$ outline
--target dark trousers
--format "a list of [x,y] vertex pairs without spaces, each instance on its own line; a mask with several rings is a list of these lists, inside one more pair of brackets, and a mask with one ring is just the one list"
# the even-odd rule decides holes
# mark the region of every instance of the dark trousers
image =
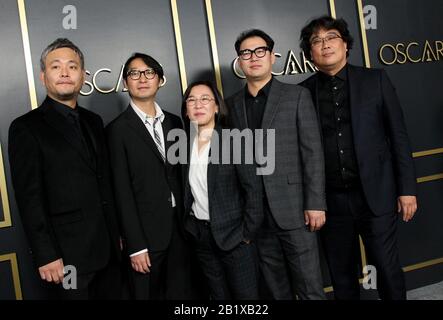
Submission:
[[345,191],[327,190],[327,203],[328,209],[326,223],[321,231],[322,241],[329,267],[335,298],[341,300],[360,299],[360,291],[358,279],[359,274],[358,269],[358,249],[359,243],[357,235],[361,236],[367,253],[368,263],[374,265],[376,270],[378,292],[381,299],[395,299],[401,300],[406,298],[406,293],[403,273],[400,265],[397,244],[397,222],[398,216],[393,205],[393,212],[380,216],[375,216],[371,211],[360,188]]
[[190,250],[188,245],[179,231],[175,221],[170,243],[167,250],[159,251],[149,251],[149,256],[151,264],[150,272],[145,274],[137,272],[130,267],[131,285],[134,298],[138,300],[177,300],[192,299],[192,294],[191,289]]
[[271,298],[278,300],[291,300],[296,298],[296,296],[303,300],[324,300],[323,282],[320,267],[318,246],[316,233],[311,232],[304,227],[299,229],[284,231],[285,230],[266,232],[266,229],[259,237],[257,243],[260,260],[261,271]]
[[196,226],[197,234],[193,235],[194,239],[194,247],[202,270],[208,282],[211,298],[215,300],[225,300],[229,299],[242,300],[251,300],[259,298],[258,291],[258,268],[255,245],[252,243],[247,244],[243,242],[231,250],[225,251],[218,248],[212,235],[209,223],[193,218],[192,219]]
[[[76,275],[77,289],[65,289],[62,284],[55,285],[51,284],[45,284],[49,289],[50,298],[60,300],[118,300],[122,298],[122,277],[120,265],[118,261],[113,259],[107,266],[102,269],[92,273]],[[70,280],[69,283],[73,283]]]

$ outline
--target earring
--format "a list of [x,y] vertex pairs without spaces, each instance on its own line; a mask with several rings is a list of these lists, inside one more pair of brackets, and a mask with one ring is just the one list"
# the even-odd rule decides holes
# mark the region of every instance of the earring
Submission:
[[165,76],[163,74],[162,80],[163,80],[161,84],[160,83],[159,88],[163,87],[166,83],[167,81]]

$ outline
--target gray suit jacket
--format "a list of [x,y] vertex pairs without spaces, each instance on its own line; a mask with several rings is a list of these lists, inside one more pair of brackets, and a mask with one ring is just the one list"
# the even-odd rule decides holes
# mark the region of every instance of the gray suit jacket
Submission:
[[[225,139],[218,144],[214,144],[214,138],[211,142],[211,154],[215,148],[219,148],[218,155],[218,164],[212,163],[208,163],[207,174],[208,194],[211,231],[217,246],[222,250],[228,251],[231,250],[240,244],[242,240],[254,240],[263,220],[263,212],[262,187],[260,179],[256,174],[255,166],[251,164],[240,163],[234,164],[232,156],[233,152],[230,140]],[[190,217],[194,200],[189,182],[189,165],[185,165],[184,184],[185,229],[199,239],[198,232]],[[226,148],[230,148],[231,162],[227,164],[222,163],[222,154],[223,150],[229,150]],[[221,140],[222,134],[222,128],[217,125],[216,130]],[[192,153],[190,145],[188,145],[189,150],[188,154]]]
[[[275,169],[273,173],[268,175],[263,175],[264,190],[273,216],[279,227],[286,230],[290,230],[304,226],[304,210],[326,210],[325,189],[324,159],[319,126],[315,109],[309,91],[301,86],[290,84],[285,84],[277,80],[273,79],[264,113],[261,127],[265,129],[263,146],[265,155],[269,148],[266,144],[267,138],[267,129],[275,129]],[[245,90],[244,88],[226,100],[229,109],[231,125],[241,130],[248,128],[248,123],[245,105]]]

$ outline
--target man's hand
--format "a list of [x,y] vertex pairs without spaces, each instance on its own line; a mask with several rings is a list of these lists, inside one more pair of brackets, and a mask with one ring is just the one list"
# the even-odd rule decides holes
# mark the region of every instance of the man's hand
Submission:
[[130,258],[131,260],[131,265],[134,270],[141,273],[145,274],[150,272],[150,269],[151,265],[149,255],[146,251],[142,253],[137,255]]
[[64,267],[63,260],[59,259],[38,268],[39,273],[42,280],[46,280],[48,282],[54,282],[57,284],[62,282],[64,277],[64,270],[63,272]]
[[324,224],[326,220],[325,211],[313,210],[306,210],[304,211],[305,221],[305,225],[309,225],[310,229],[311,232],[320,230],[320,229]]
[[397,201],[398,205],[398,213],[402,213],[403,215],[403,221],[407,222],[411,220],[413,217],[417,209],[417,201],[416,196],[399,196]]

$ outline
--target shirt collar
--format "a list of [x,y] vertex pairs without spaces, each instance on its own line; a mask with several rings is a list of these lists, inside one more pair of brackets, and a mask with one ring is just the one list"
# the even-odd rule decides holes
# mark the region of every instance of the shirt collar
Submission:
[[76,106],[74,109],[49,97],[48,95],[47,98],[46,98],[54,109],[55,110],[62,115],[67,118],[71,115],[78,117],[79,115],[77,105]]
[[165,116],[162,110],[158,104],[156,103],[158,102],[154,102],[156,113],[155,117],[152,117],[148,115],[144,112],[136,105],[132,99],[130,100],[130,104],[133,109],[143,122],[147,121],[151,123],[151,125],[154,120],[154,119],[159,118],[160,122],[163,122]]
[[[265,86],[260,89],[257,94],[257,96],[263,94],[266,98],[267,96],[268,98],[271,87],[273,79],[273,77],[272,77]],[[245,87],[245,91],[246,97],[248,97],[253,98],[253,96],[251,94],[248,89],[248,88],[247,84]]]
[[335,76],[331,76],[327,74],[320,71],[319,74],[320,80],[322,81],[326,81],[330,80],[334,78],[337,78],[343,81],[347,81],[347,63]]
[[344,81],[348,80],[347,79],[347,63],[336,75],[336,77]]

